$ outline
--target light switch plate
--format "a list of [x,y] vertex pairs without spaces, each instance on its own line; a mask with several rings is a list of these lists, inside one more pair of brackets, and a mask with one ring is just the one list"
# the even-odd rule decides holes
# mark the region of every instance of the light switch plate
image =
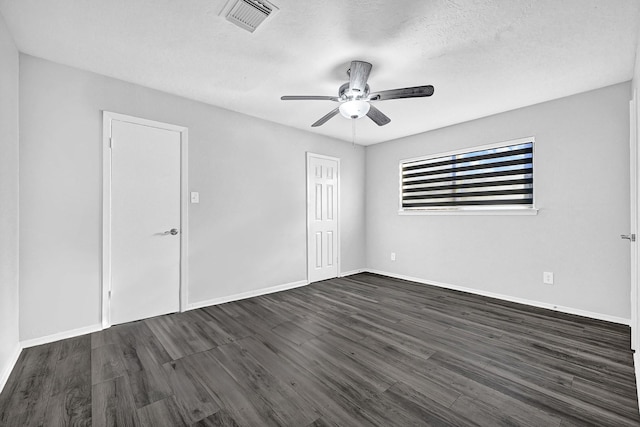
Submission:
[[190,195],[191,199],[191,203],[199,203],[199,193],[197,192],[191,192]]

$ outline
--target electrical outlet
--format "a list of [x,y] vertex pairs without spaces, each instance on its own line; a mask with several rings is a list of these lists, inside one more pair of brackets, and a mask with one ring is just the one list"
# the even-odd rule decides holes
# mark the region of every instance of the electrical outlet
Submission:
[[543,272],[543,282],[544,284],[548,284],[550,285],[554,283],[554,279],[553,272]]
[[394,252],[392,252],[390,256],[391,261],[395,261],[396,259],[396,253]]

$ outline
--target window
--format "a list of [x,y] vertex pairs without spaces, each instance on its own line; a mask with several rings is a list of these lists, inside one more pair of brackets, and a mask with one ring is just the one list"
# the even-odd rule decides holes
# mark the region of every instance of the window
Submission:
[[534,210],[533,163],[533,154],[534,138],[523,139],[448,153],[443,153],[430,156],[405,160],[400,162],[401,186],[401,212],[449,211],[524,210]]

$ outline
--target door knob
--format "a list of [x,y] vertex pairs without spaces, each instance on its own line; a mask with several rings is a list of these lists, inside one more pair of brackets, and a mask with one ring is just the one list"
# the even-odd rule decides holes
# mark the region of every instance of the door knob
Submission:
[[627,239],[631,241],[631,242],[635,242],[636,240],[636,235],[634,234],[631,234],[627,235],[620,235],[621,239]]
[[174,228],[168,231],[165,231],[164,234],[166,235],[170,234],[171,235],[177,235],[179,233],[178,229]]

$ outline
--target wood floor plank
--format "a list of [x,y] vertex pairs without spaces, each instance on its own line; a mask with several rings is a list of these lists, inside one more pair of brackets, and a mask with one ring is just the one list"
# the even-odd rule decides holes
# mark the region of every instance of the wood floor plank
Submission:
[[116,327],[111,327],[113,328],[109,328],[89,334],[91,335],[91,348],[94,349],[105,345],[112,344],[116,344],[116,339],[115,341],[116,335]]
[[88,388],[90,392],[91,380],[91,354],[88,350],[78,353],[61,360],[56,364],[53,379],[51,394],[53,395],[63,393],[68,390]]
[[183,418],[173,396],[160,400],[138,409],[138,416],[143,426],[164,427],[184,426],[188,424]]
[[204,351],[214,347],[218,344],[199,329],[191,320],[191,315],[188,313],[177,313],[173,315],[167,315],[155,317],[144,321],[151,330],[173,360],[192,354]]
[[333,393],[314,377],[312,373],[295,361],[304,360],[303,365],[307,362],[296,349],[296,345],[273,333],[265,335],[269,346],[254,337],[250,337],[236,342],[242,349],[250,354],[267,370],[280,381],[290,387],[303,399],[321,413],[330,414],[325,418],[333,420],[342,425],[358,425],[359,419],[353,416],[353,412],[342,405],[334,399]]
[[124,375],[92,385],[92,422],[94,427],[109,427],[124,426],[131,427],[142,426],[138,417],[133,396],[129,387],[127,378]]
[[62,426],[71,425],[75,426],[86,425],[91,425],[91,378],[90,341],[89,336],[85,336],[85,343],[81,346],[77,346],[78,342],[69,343],[71,351],[66,353],[66,357],[58,361],[53,378],[52,395],[48,403],[45,418],[49,424]]
[[143,347],[138,350],[138,355],[140,359],[143,369],[128,372],[129,383],[137,409],[146,406],[159,400],[163,400],[173,395],[173,391],[169,385],[165,372],[161,366],[156,362],[146,348]]
[[98,347],[91,350],[91,370],[92,384],[96,384],[119,377],[125,374],[126,370],[120,349],[117,344],[108,344],[103,346]]
[[192,424],[192,427],[240,427],[240,425],[235,421],[230,413],[224,409],[220,409],[220,410],[213,414],[197,422]]
[[319,416],[315,408],[298,395],[295,391],[285,385],[270,373],[236,343],[231,343],[206,352],[209,356],[213,358],[223,367],[246,392],[253,394],[271,408],[277,420],[284,425],[306,425]]
[[[571,417],[586,422],[590,417],[600,425],[606,425],[606,419],[618,426],[637,424],[615,414],[597,410],[588,415],[584,410],[589,405],[570,396],[564,395],[560,396],[531,383],[514,382],[507,378],[495,374],[485,369],[477,370],[463,364],[441,356],[437,353],[429,359],[449,370],[456,370],[468,378],[489,388],[512,398],[524,405],[524,412],[529,417],[538,411],[542,412],[543,416],[555,417],[559,420],[565,417]],[[503,408],[511,408],[505,404]]]
[[254,331],[226,313],[224,307],[228,304],[223,304],[220,306],[203,307],[202,311],[208,315],[214,323],[218,325],[233,341],[254,335]]
[[172,359],[155,335],[144,321],[140,321],[111,327],[113,334],[112,342],[118,345],[122,354],[122,358],[128,372],[133,372],[145,369],[144,365],[139,356],[140,349],[144,349],[145,354],[149,354],[157,365],[161,365],[168,362]]
[[424,395],[418,391],[407,385],[400,382],[394,385],[384,392],[384,397],[405,411],[412,414],[421,421],[424,425],[449,426],[468,426],[497,425],[493,421],[486,424],[477,423],[477,419],[448,410],[448,406],[444,406]]
[[319,361],[307,358],[300,347],[271,332],[258,336],[252,337],[239,341],[238,345],[245,349],[275,376],[284,382],[289,384],[305,399],[324,414],[325,421],[335,423],[339,425],[359,425],[363,423],[362,409],[350,401],[341,398],[322,375]]
[[322,417],[316,420],[307,426],[305,427],[338,427],[341,425],[328,421],[326,418]]
[[24,350],[0,395],[0,426],[72,425],[123,426],[368,426],[425,425],[448,426],[640,426],[629,327],[368,273],[363,273],[245,300],[115,326],[102,331]]
[[249,314],[253,317],[259,319],[265,325],[270,328],[273,328],[285,322],[291,321],[290,320],[291,313],[284,312],[281,310],[274,310],[270,307],[262,302],[262,296],[250,299],[242,300],[234,304],[221,305],[221,309],[227,312],[237,309],[241,314]]
[[460,397],[460,393],[432,381],[418,369],[412,369],[413,366],[420,366],[419,360],[411,359],[410,363],[399,363],[395,360],[389,359],[377,347],[365,347],[359,343],[351,343],[347,340],[343,340],[331,334],[326,334],[317,338],[340,351],[355,364],[367,366],[372,369],[377,369],[381,375],[391,386],[399,382],[405,383],[421,391],[423,395],[445,407],[449,407]]
[[197,382],[206,390],[217,405],[229,411],[233,418],[243,425],[266,425],[273,426],[281,424],[271,408],[254,393],[248,392],[242,388],[215,359],[209,356],[205,351],[174,361],[179,364],[184,364],[184,367]]
[[89,382],[86,387],[81,389],[75,388],[54,395],[49,398],[47,408],[44,419],[46,420],[45,426],[61,426],[88,427],[92,426],[91,384]]
[[0,405],[3,409],[0,420],[0,425],[17,426],[42,425],[44,420],[54,380],[55,370],[59,355],[60,342],[38,346],[26,349],[21,356],[17,368],[17,375],[10,380],[14,383],[9,385],[9,392],[2,395],[6,402]]
[[312,339],[316,336],[295,324],[289,321],[282,323],[273,329],[272,328],[273,332],[294,343],[297,345],[300,345]]
[[[527,417],[523,420],[514,419],[507,409],[505,411],[505,403],[497,400],[495,404],[491,404],[484,400],[474,399],[466,396],[462,396],[452,405],[451,410],[455,413],[465,417],[467,425],[490,426],[516,426],[538,427],[536,418],[529,420]],[[556,427],[560,425],[560,420],[547,420],[552,423],[548,427]]]
[[181,411],[182,418],[188,423],[194,423],[203,419],[220,411],[221,408],[200,384],[196,380],[193,373],[188,371],[183,364],[178,361],[173,361],[166,363],[163,367],[169,384],[176,399],[176,403]]
[[65,358],[79,354],[86,354],[91,347],[91,335],[83,335],[81,336],[75,337],[67,339],[60,341],[60,347],[58,356],[59,360],[65,359]]

